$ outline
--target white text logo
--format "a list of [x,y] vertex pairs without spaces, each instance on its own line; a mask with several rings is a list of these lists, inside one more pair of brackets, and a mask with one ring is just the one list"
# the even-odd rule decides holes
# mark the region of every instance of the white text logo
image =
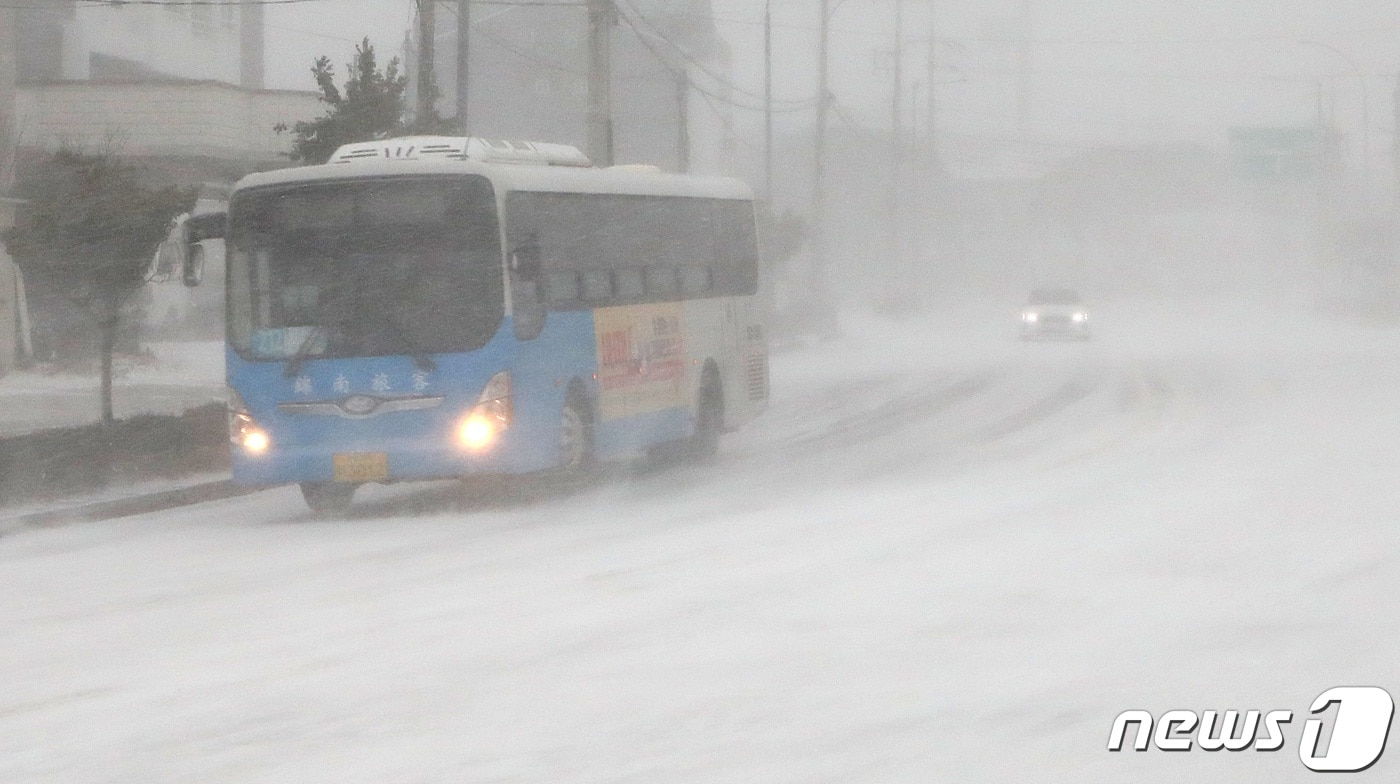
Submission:
[[[1127,710],[1119,714],[1113,722],[1108,744],[1109,751],[1121,752],[1128,743],[1133,750],[1146,751],[1152,746],[1163,751],[1185,752],[1197,747],[1205,751],[1279,751],[1286,743],[1283,727],[1293,720],[1293,711],[1232,710],[1214,711],[1169,710],[1156,718],[1146,710]],[[1310,714],[1321,714],[1336,706],[1335,716],[1329,722],[1318,717],[1306,720],[1298,753],[1301,761],[1310,770],[1322,772],[1359,772],[1372,766],[1383,754],[1395,708],[1390,694],[1380,687],[1334,687],[1323,692],[1310,704]]]

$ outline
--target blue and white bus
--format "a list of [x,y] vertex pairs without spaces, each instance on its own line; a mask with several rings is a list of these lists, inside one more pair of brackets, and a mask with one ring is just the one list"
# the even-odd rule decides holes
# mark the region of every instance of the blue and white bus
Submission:
[[225,218],[194,223],[188,241],[226,234],[227,358],[233,479],[250,486],[299,483],[308,505],[319,514],[344,512],[359,484],[557,470],[579,472],[595,461],[629,458],[671,441],[711,454],[722,431],[734,429],[761,411],[768,397],[768,362],[758,302],[758,252],[751,190],[735,179],[665,174],[652,167],[594,167],[572,146],[450,137],[409,137],[343,146],[327,164],[248,175],[235,186]]

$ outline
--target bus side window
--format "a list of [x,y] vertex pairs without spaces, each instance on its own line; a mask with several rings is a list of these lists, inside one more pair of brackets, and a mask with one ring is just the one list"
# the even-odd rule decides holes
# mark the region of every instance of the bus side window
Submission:
[[749,295],[755,293],[757,286],[757,264],[755,230],[752,204],[746,201],[730,200],[713,200],[713,222],[718,270],[715,286],[723,295]]
[[589,269],[582,272],[583,284],[583,299],[588,302],[597,303],[610,301],[613,297],[612,277],[610,271],[605,269]]
[[677,299],[679,288],[676,269],[668,266],[652,266],[645,269],[646,292],[651,301],[668,301]]
[[557,309],[570,309],[576,306],[581,298],[581,291],[577,272],[573,271],[549,272],[546,278],[545,285],[548,302],[551,307]]
[[616,295],[619,300],[625,302],[633,302],[643,300],[647,294],[643,281],[642,270],[634,267],[620,267],[613,271],[616,290]]
[[545,325],[546,311],[541,247],[536,236],[531,232],[524,237],[512,248],[509,259],[513,297],[513,308],[515,333],[518,340],[531,340],[539,336]]
[[684,296],[693,297],[707,295],[711,293],[713,286],[711,270],[708,266],[694,265],[687,265],[681,269],[681,291]]

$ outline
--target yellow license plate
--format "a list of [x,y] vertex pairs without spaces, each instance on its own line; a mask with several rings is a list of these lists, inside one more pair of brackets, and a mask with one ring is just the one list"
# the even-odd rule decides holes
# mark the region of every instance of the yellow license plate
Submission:
[[388,478],[388,461],[386,453],[348,453],[333,455],[333,469],[335,482],[361,482],[380,481]]

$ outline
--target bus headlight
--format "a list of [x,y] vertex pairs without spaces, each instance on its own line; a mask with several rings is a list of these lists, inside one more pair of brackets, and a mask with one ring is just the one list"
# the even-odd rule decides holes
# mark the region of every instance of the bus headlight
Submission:
[[509,371],[503,371],[493,376],[486,384],[476,403],[458,423],[456,437],[459,444],[471,451],[481,451],[492,446],[502,432],[510,427],[513,417],[512,390]]
[[256,422],[248,411],[246,405],[238,393],[230,387],[228,403],[228,419],[229,439],[232,444],[240,446],[250,455],[259,455],[265,453],[271,445],[270,437]]
[[266,452],[270,444],[270,440],[265,432],[255,427],[251,427],[245,432],[242,439],[242,446],[250,454],[257,455]]

